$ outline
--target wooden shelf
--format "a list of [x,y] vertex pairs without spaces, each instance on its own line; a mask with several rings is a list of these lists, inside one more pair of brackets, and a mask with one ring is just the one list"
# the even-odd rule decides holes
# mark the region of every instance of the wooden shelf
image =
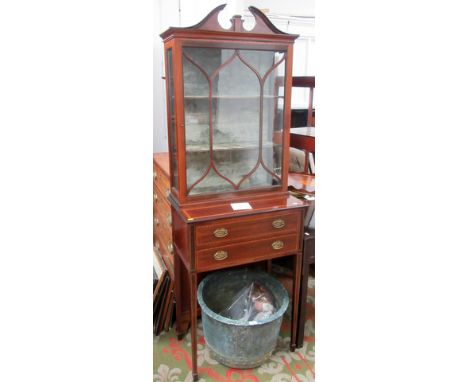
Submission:
[[[259,144],[254,142],[241,143],[225,142],[227,143],[215,144],[213,146],[213,151],[229,151],[246,150],[259,149]],[[189,145],[191,144],[186,145],[186,150],[188,153],[205,152],[209,152],[209,147],[208,143],[205,145]],[[281,144],[274,144],[271,142],[263,142],[263,149],[267,148],[271,148],[274,146],[281,146]]]
[[[228,99],[232,100],[237,99],[259,99],[261,95],[217,95],[219,96],[213,95],[211,98],[214,99]],[[184,99],[202,99],[202,100],[210,98],[209,96],[191,95],[184,95]],[[284,96],[263,95],[264,100],[265,99],[273,99],[284,98]]]

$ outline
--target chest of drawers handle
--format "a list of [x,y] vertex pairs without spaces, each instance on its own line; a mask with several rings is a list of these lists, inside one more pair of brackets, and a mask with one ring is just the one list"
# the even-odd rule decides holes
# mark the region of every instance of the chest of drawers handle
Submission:
[[228,253],[226,251],[222,250],[218,251],[213,255],[213,256],[215,260],[220,261],[224,260],[228,257]]
[[154,221],[156,227],[158,227],[160,223],[158,218],[155,218]]
[[228,234],[228,230],[225,228],[217,228],[213,233],[215,237],[220,238],[226,237]]
[[168,252],[172,254],[173,252],[173,245],[174,244],[170,243],[167,245],[167,250],[170,251]]
[[168,189],[166,189],[166,198],[169,197],[170,193],[170,190]]
[[158,201],[158,196],[155,192],[153,195],[153,199],[155,203],[156,202]]
[[172,218],[171,214],[168,214],[166,220],[169,226],[172,226]]
[[153,179],[156,180],[157,178],[157,174],[154,170],[153,175]]
[[272,224],[273,227],[279,229],[279,228],[283,228],[285,225],[285,221],[282,219],[277,219],[273,221]]
[[272,248],[276,250],[282,249],[284,246],[284,245],[283,241],[279,240],[278,241],[274,241],[272,244]]

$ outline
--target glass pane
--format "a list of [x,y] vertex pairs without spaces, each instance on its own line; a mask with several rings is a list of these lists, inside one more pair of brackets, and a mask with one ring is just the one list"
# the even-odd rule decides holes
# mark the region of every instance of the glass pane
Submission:
[[172,186],[178,189],[178,173],[177,160],[176,129],[174,109],[174,87],[173,70],[172,53],[172,49],[168,49],[166,54],[167,64],[168,89],[169,105],[169,113],[168,117],[169,121],[169,126],[171,141],[170,153],[171,157],[172,165]]
[[281,184],[283,114],[284,76],[284,52],[206,48],[184,48],[183,53],[186,158],[187,180],[187,195],[223,192],[269,187]]
[[186,54],[184,51],[183,60],[185,124],[185,134],[187,173],[187,189],[191,188],[197,180],[204,176],[208,170],[210,164],[209,117],[209,80],[201,65],[205,65],[205,60],[209,55],[203,56],[200,64],[193,60],[193,54]]

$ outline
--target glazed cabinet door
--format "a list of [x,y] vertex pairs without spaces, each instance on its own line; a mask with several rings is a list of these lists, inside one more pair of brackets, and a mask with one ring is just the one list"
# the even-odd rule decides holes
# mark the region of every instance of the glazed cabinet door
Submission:
[[282,185],[284,109],[284,85],[286,52],[280,51],[183,46],[182,51],[184,124],[186,194],[188,197],[201,195],[257,189],[268,189]]

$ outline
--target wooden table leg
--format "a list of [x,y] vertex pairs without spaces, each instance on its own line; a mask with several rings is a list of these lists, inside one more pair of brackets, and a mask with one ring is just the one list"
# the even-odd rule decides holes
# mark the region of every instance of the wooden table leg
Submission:
[[181,271],[182,271],[181,267],[183,266],[179,257],[176,253],[174,256],[174,265],[175,283],[174,288],[176,299],[176,325],[175,329],[177,337],[179,341],[183,338],[184,334],[185,334],[182,327],[182,306],[181,301],[182,297],[181,282]]
[[196,272],[192,271],[191,273],[190,282],[191,318],[191,335],[192,357],[192,373],[193,381],[198,381],[197,358],[197,276]]
[[290,348],[291,352],[294,352],[296,348],[296,343],[297,331],[299,306],[300,288],[300,284],[302,264],[302,253],[299,253],[294,256],[294,262],[293,269],[294,267],[293,282],[292,310],[291,325],[291,335]]
[[300,294],[300,298],[298,318],[298,328],[296,342],[297,348],[302,348],[304,341],[304,333],[306,318],[306,310],[308,287],[308,282],[309,264],[305,260],[306,256],[303,256],[303,262],[301,279]]

